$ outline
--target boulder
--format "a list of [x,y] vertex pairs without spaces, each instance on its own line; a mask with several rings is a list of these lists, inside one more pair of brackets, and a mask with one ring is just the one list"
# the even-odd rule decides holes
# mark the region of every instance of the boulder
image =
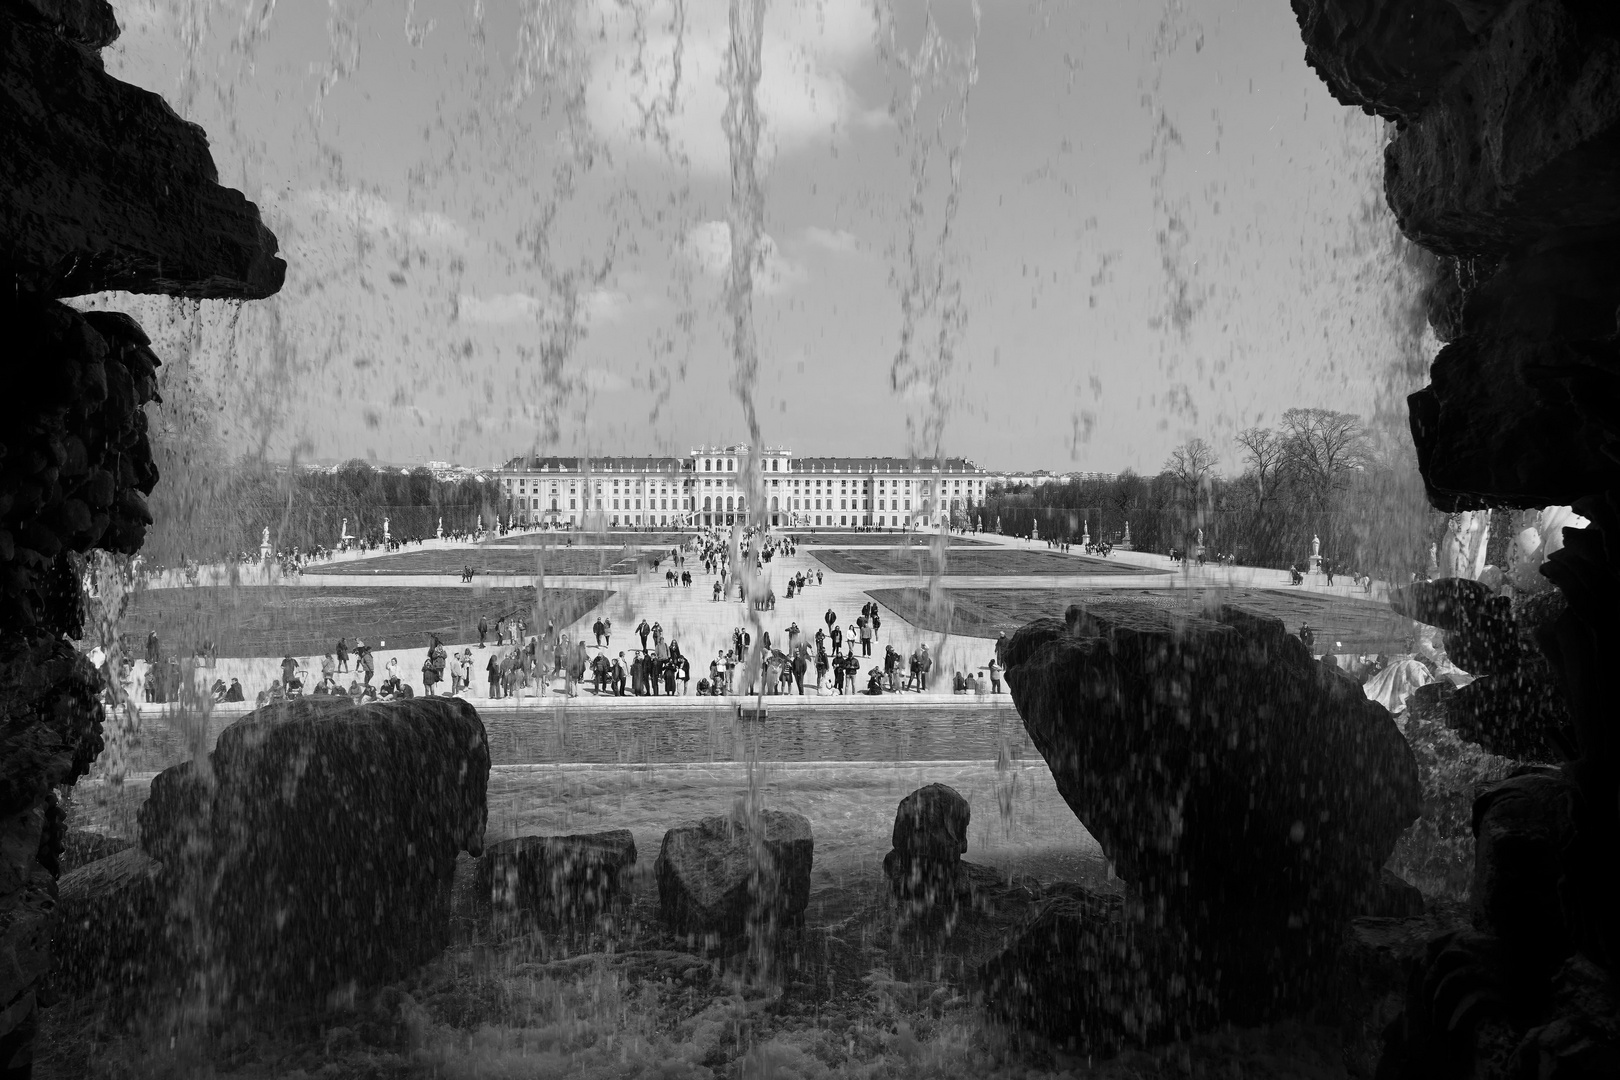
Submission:
[[86,830],[71,829],[66,831],[63,840],[63,852],[59,862],[59,872],[63,875],[136,846],[134,842],[127,839]]
[[451,890],[458,852],[482,853],[489,755],[483,724],[472,707],[460,699],[435,697],[354,706],[343,699],[303,698],[257,710],[222,731],[205,770],[188,764],[160,773],[140,814],[141,846],[175,874],[177,890],[213,882],[204,922],[211,955],[226,958],[231,992],[246,997],[319,995],[350,983],[373,984],[397,977],[442,949],[449,935]]
[[1504,253],[1522,248],[1560,231],[1620,223],[1620,95],[1613,90],[1620,75],[1620,36],[1591,32],[1577,6],[1556,0],[1531,0],[1508,7],[1485,42],[1451,80],[1436,86],[1437,100],[1402,129],[1385,150],[1385,196],[1404,234],[1435,253],[1463,256]]
[[1430,368],[1431,385],[1408,396],[1409,424],[1430,504],[1447,512],[1502,507],[1524,509],[1575,502],[1588,492],[1620,486],[1620,466],[1603,451],[1618,434],[1611,372],[1620,362],[1620,347],[1612,341],[1549,341],[1513,335],[1494,337],[1469,335],[1445,345]]
[[[58,298],[110,290],[210,298],[263,298],[279,290],[286,271],[274,236],[261,221],[257,207],[237,191],[221,186],[203,129],[180,118],[159,95],[109,77],[96,56],[36,18],[19,19],[8,4],[0,10],[0,265],[19,291]],[[65,23],[71,10],[92,11],[94,4],[29,0],[33,13],[55,8]],[[107,37],[105,14],[82,21],[81,36],[88,42]]]
[[624,875],[637,859],[636,847],[630,830],[621,829],[596,833],[559,836],[528,836],[502,841],[488,847],[478,861],[475,882],[479,901],[501,917],[565,922],[588,921],[610,910],[620,897]]
[[1385,708],[1367,700],[1359,687],[1317,663],[1281,622],[1223,605],[1200,617],[1128,600],[1070,607],[1066,623],[1046,618],[1023,628],[1001,648],[1012,698],[1066,801],[1137,896],[1154,932],[1188,943],[1177,969],[1228,1018],[1259,1018],[1308,991],[1362,894],[1420,808],[1421,792],[1413,754]]
[[934,784],[913,791],[898,806],[892,837],[893,848],[886,856],[882,866],[894,893],[908,918],[925,918],[934,913],[955,911],[968,888],[960,860],[967,847],[967,831],[971,814],[969,804],[958,792],[946,785]]
[[814,842],[808,820],[796,813],[762,809],[753,821],[734,816],[712,816],[668,830],[655,865],[662,915],[676,933],[734,939],[746,933],[769,935],[775,928],[801,923],[808,901]]
[[[1435,101],[1439,84],[1456,69],[1476,46],[1489,18],[1484,11],[1469,19],[1454,0],[1376,0],[1348,3],[1343,0],[1293,0],[1293,7],[1306,47],[1306,60],[1341,104],[1356,106],[1392,122],[1414,118]],[[1474,8],[1487,7],[1485,0],[1475,0]],[[1491,6],[1504,6],[1505,0]]]
[[1385,868],[1381,871],[1359,907],[1358,915],[1366,917],[1400,919],[1423,916],[1426,906],[1422,893],[1416,887]]
[[1555,769],[1528,767],[1499,782],[1483,787],[1474,804],[1475,862],[1471,896],[1473,925],[1501,942],[1505,961],[1525,976],[1546,980],[1573,951],[1574,943],[1560,894],[1565,879],[1564,864],[1576,834],[1580,799],[1576,786]]
[[76,992],[146,985],[153,973],[152,967],[160,955],[168,897],[162,866],[136,847],[127,848],[63,874],[58,884],[58,920],[52,947],[56,958],[55,977]]

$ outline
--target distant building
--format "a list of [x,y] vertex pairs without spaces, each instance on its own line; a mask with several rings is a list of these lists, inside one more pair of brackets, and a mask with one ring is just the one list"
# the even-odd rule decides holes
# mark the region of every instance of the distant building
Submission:
[[[753,451],[742,445],[695,448],[683,457],[515,457],[494,472],[506,501],[506,515],[512,523],[568,528],[731,525],[746,518],[748,495],[741,476]],[[990,476],[966,459],[956,458],[938,462],[892,457],[796,457],[791,450],[767,447],[758,452],[757,462],[766,505],[765,516],[770,525],[797,528],[837,527],[934,528],[955,512],[965,514],[982,503]]]

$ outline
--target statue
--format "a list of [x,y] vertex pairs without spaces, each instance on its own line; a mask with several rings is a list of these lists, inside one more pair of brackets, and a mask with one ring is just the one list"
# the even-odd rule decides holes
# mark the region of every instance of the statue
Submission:
[[349,532],[347,528],[347,519],[345,516],[341,521],[339,543],[340,549],[346,549],[348,542],[355,538]]
[[1313,534],[1311,553],[1312,560],[1320,560],[1320,537]]
[[1091,543],[1091,539],[1089,533],[1089,519],[1086,519],[1083,525],[1082,547],[1088,547]]
[[1121,546],[1129,546],[1131,542],[1130,528],[1128,518],[1125,522]]
[[1002,534],[1002,525],[999,513],[996,520],[996,531],[998,535]]
[[1038,533],[1038,521],[1032,521],[1031,539],[1034,540],[1039,538]]
[[270,530],[265,526],[261,536],[260,552],[262,561],[267,562],[271,561],[273,553],[273,547],[270,540]]
[[1204,544],[1204,536],[1203,529],[1199,527],[1196,533],[1196,545],[1200,548],[1202,548]]
[[438,521],[436,531],[436,538],[443,540],[444,534],[442,516],[438,518]]
[[386,515],[383,524],[384,541],[386,546],[390,539],[390,520]]
[[1438,563],[1439,575],[1478,581],[1485,570],[1486,546],[1489,535],[1490,511],[1471,511],[1454,514],[1449,523],[1439,551]]

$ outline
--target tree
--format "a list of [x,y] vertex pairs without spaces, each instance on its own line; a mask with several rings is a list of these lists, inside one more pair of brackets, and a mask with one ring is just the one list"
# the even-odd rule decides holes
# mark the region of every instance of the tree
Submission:
[[1165,463],[1164,472],[1171,474],[1187,495],[1189,503],[1193,502],[1210,477],[1218,459],[1212,447],[1204,439],[1195,437],[1173,449]]
[[1285,440],[1275,431],[1269,428],[1251,427],[1239,432],[1235,440],[1243,450],[1256,491],[1256,512],[1263,515],[1268,500],[1275,498],[1282,468],[1286,459]]
[[1351,474],[1363,468],[1371,458],[1370,444],[1363,421],[1353,414],[1313,408],[1294,408],[1282,415],[1282,438],[1284,445],[1284,470],[1291,480],[1299,484],[1310,501],[1317,507],[1327,505],[1334,493],[1345,486]]

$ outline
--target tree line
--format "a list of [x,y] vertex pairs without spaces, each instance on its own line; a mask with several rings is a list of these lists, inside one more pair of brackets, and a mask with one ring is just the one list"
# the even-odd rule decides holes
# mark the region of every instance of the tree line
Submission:
[[334,469],[270,465],[254,462],[200,471],[189,478],[172,474],[164,479],[187,493],[170,514],[158,515],[149,549],[156,561],[212,561],[247,552],[257,554],[266,527],[272,544],[282,552],[336,548],[346,519],[349,535],[370,543],[381,543],[386,519],[389,535],[396,539],[434,537],[441,519],[445,533],[473,532],[481,515],[485,528],[492,528],[504,504],[496,480],[472,477],[438,478],[429,468],[380,468],[356,458]]
[[1277,426],[1245,428],[1235,439],[1240,456],[1236,475],[1221,475],[1217,453],[1203,438],[1193,438],[1174,448],[1156,476],[1128,470],[1110,479],[1090,479],[989,489],[979,525],[1008,534],[1079,540],[1088,529],[1093,541],[1123,541],[1127,522],[1133,548],[1150,551],[1194,550],[1201,530],[1207,556],[1231,555],[1238,563],[1282,569],[1309,560],[1313,538],[1319,538],[1321,554],[1341,573],[1366,572],[1385,580],[1397,580],[1427,565],[1428,546],[1444,527],[1445,517],[1428,509],[1409,447],[1381,453],[1359,416],[1318,408],[1293,408],[1282,414]]

